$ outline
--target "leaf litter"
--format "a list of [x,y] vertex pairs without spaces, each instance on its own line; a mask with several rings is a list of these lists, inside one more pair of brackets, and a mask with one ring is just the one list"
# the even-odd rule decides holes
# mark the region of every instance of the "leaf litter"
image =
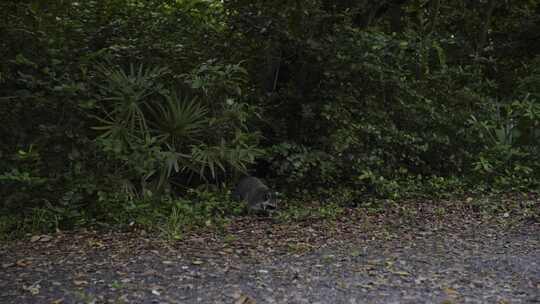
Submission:
[[538,303],[540,299],[540,227],[538,221],[524,220],[516,221],[505,215],[486,218],[448,201],[448,213],[442,216],[435,211],[430,204],[416,204],[415,216],[404,216],[401,211],[389,211],[378,215],[347,208],[341,219],[333,221],[312,220],[284,223],[262,218],[238,218],[222,232],[208,231],[190,234],[182,241],[164,242],[150,233],[134,230],[128,233],[84,231],[30,237],[30,242],[21,241],[0,246],[0,259],[2,263],[0,282],[0,303],[115,303],[229,303],[242,304],[267,303]]

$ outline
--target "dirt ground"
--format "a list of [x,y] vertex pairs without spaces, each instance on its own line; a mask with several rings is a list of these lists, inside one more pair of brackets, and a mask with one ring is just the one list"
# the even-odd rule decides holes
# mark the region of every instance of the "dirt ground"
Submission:
[[240,217],[223,231],[197,232],[180,241],[166,242],[140,229],[122,233],[83,231],[30,237],[26,240],[4,245],[0,248],[0,303],[232,303],[236,304],[275,303],[540,303],[540,224],[534,221],[514,221],[507,214],[487,219],[464,212],[451,213],[439,216],[424,210],[406,218],[403,214],[371,216],[348,209],[341,219],[332,221],[312,220],[299,223],[279,223],[267,218]]

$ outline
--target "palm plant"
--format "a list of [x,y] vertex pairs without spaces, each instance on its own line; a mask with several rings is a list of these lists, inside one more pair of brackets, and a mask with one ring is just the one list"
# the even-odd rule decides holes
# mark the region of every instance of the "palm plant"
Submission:
[[130,136],[141,136],[143,137],[148,135],[148,125],[145,113],[146,108],[150,97],[163,89],[161,84],[157,80],[169,72],[164,68],[159,68],[145,69],[142,64],[136,68],[132,63],[127,73],[122,69],[118,67],[111,68],[104,66],[99,66],[98,69],[107,81],[103,85],[98,85],[104,98],[101,100],[107,103],[104,106],[105,117],[96,117],[104,125],[94,128],[103,131],[102,137],[109,137],[128,140]]
[[181,97],[174,91],[171,93],[163,95],[165,102],[157,102],[148,106],[148,112],[151,119],[150,123],[155,133],[160,141],[168,143],[178,150],[183,150],[182,144],[187,144],[198,140],[198,138],[208,126],[208,112],[205,106],[201,105],[196,98],[190,99]]
[[[216,100],[224,100],[223,111],[210,111],[208,96],[192,87],[190,93],[164,89],[159,80],[169,72],[165,69],[159,68],[145,69],[142,65],[137,67],[131,65],[129,71],[125,71],[118,67],[112,68],[103,67],[99,69],[105,80],[101,87],[104,114],[98,118],[102,125],[94,128],[103,132],[101,136],[107,151],[112,152],[127,171],[124,175],[131,179],[135,176],[140,177],[143,193],[151,183],[157,192],[161,192],[175,175],[187,175],[189,181],[194,174],[198,180],[214,181],[225,175],[230,171],[246,171],[247,164],[253,163],[256,156],[260,155],[260,151],[256,146],[259,137],[258,133],[249,133],[245,124],[249,109],[225,96]],[[220,83],[216,79],[215,83],[209,83],[204,87],[210,89]],[[198,100],[197,93],[202,98]]]

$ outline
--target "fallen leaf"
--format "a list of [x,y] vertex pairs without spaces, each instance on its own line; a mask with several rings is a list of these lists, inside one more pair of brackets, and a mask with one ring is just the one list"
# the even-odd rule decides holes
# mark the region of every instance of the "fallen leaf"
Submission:
[[20,267],[26,267],[32,264],[32,262],[28,260],[22,259],[17,261],[16,260],[16,265]]
[[199,260],[196,260],[192,261],[192,264],[195,265],[202,265],[203,263],[203,261]]
[[119,303],[129,303],[128,299],[128,295],[127,294],[123,294],[119,299]]
[[246,295],[242,295],[233,303],[236,304],[256,304],[256,301],[252,298]]
[[8,268],[16,265],[14,264],[16,263],[3,263],[2,266],[2,268]]
[[52,240],[52,236],[46,235],[44,235],[40,237],[39,240],[41,242],[47,242],[51,240]]
[[157,271],[153,270],[148,270],[143,273],[141,274],[144,276],[150,276],[157,275]]
[[37,286],[33,286],[28,289],[33,295],[35,295],[39,294],[40,290],[40,286],[38,284]]
[[402,276],[408,276],[411,275],[407,272],[403,271],[392,271],[393,274],[396,274]]
[[32,295],[36,295],[39,294],[41,286],[39,284],[40,281],[39,281],[29,286],[23,286],[23,290],[29,291]]
[[30,238],[30,242],[34,242],[38,241],[41,237],[40,235],[35,235]]
[[88,284],[88,282],[83,280],[74,280],[73,283],[77,286],[89,285]]
[[457,298],[455,297],[459,296],[459,293],[455,289],[449,288],[445,288],[444,290],[447,295],[452,298]]

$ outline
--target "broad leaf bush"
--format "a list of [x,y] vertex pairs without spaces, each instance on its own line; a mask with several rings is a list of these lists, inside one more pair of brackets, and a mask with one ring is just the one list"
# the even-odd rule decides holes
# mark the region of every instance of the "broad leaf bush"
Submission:
[[[363,204],[372,197],[396,199],[411,196],[443,196],[470,191],[538,191],[540,174],[539,143],[540,60],[538,56],[538,1],[496,2],[492,14],[484,14],[489,2],[442,2],[436,7],[420,1],[381,2],[304,0],[292,2],[254,0],[208,1],[132,0],[92,1],[1,1],[0,11],[0,165],[0,231],[44,231],[84,225],[126,224],[151,215],[138,223],[162,222],[167,237],[175,239],[190,226],[201,226],[202,218],[235,214],[233,204],[217,198],[243,173],[257,174],[293,198],[321,202],[324,214],[333,218],[335,206]],[[195,203],[206,197],[208,205],[220,206],[207,212]],[[196,197],[190,196],[194,189],[206,189]],[[200,214],[194,225],[188,221],[193,214]]]

